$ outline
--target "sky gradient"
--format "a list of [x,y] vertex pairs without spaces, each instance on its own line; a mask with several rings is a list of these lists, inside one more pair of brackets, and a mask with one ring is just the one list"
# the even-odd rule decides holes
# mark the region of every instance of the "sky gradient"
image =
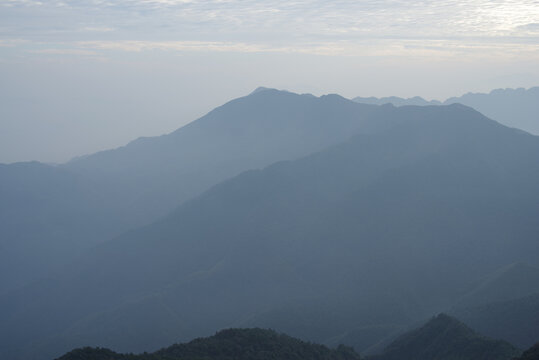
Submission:
[[260,85],[316,94],[337,93],[347,97],[364,96],[420,96],[442,100],[468,92],[485,92],[502,87],[531,87],[539,84],[539,1],[287,1],[107,0],[71,1],[0,0],[0,162],[31,160],[61,162],[75,156],[122,145],[136,137],[158,135],[175,129],[234,97],[245,95]]

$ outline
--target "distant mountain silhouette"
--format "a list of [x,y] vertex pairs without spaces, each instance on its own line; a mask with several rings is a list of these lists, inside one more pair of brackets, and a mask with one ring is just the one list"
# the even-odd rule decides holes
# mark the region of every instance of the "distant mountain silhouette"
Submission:
[[443,104],[460,103],[472,107],[487,116],[507,126],[513,127],[524,130],[533,134],[539,135],[539,120],[537,114],[539,114],[539,87],[533,87],[528,89],[521,88],[515,89],[497,89],[492,91],[488,94],[474,93],[469,93],[459,97],[447,99]]
[[[534,264],[539,250],[537,235],[539,231],[539,138],[505,127],[462,105],[416,107],[381,107],[370,115],[374,130],[297,160],[278,162],[262,170],[247,171],[184,203],[166,217],[150,225],[131,231],[92,250],[49,278],[0,298],[1,358],[51,358],[81,345],[100,345],[123,351],[152,351],[169,343],[210,334],[217,329],[241,326],[269,327],[309,340],[325,343],[359,328],[373,328],[387,324],[399,329],[450,306],[460,299],[470,278],[476,278],[508,263],[524,261]],[[330,103],[350,110],[350,124],[354,123],[356,105],[338,97],[316,98],[291,95],[290,101]],[[288,94],[263,91],[256,94],[287,98]],[[372,334],[370,347],[388,334]],[[269,99],[260,99],[260,107]]]
[[[511,89],[496,89],[487,94],[481,93],[468,93],[459,97],[451,97],[443,102],[444,105],[449,105],[455,103],[460,103],[472,107],[487,116],[507,126],[518,128],[539,136],[539,120],[537,116],[539,113],[539,87],[533,87],[526,90],[525,88]],[[357,97],[352,100],[360,103],[381,105],[380,104],[390,103],[396,106],[413,105],[439,105],[443,103],[436,100],[427,101],[419,97],[415,97],[406,99],[395,97],[376,98],[372,97],[368,98]]]
[[374,360],[451,360],[455,359],[466,360],[499,360],[510,359],[519,354],[518,350],[510,344],[504,341],[488,339],[476,333],[457,320],[444,314],[440,314],[418,329],[405,333],[388,346],[382,355],[368,358]]
[[214,185],[243,171],[267,166],[274,162],[298,158],[345,140],[355,134],[362,132],[376,131],[377,123],[369,120],[370,115],[382,109],[374,106],[359,105],[336,95],[329,95],[318,98],[311,95],[301,95],[272,89],[260,88],[248,96],[233,100],[215,109],[201,118],[167,135],[138,139],[121,148],[101,152],[71,161],[63,167],[114,190],[124,203],[123,211],[131,215],[135,224],[147,223],[164,215],[184,201],[194,197]]
[[539,268],[520,262],[506,266],[483,279],[475,288],[468,293],[458,302],[457,306],[462,307],[478,305],[495,302],[504,301],[520,298],[539,292]]
[[0,170],[0,239],[1,253],[0,294],[42,276],[83,251],[133,228],[149,223],[163,216],[184,201],[194,197],[214,185],[245,170],[263,167],[277,161],[294,159],[345,140],[357,133],[374,131],[385,124],[370,120],[374,112],[384,112],[384,108],[357,104],[336,95],[317,97],[267,89],[259,89],[252,94],[230,102],[170,134],[151,138],[140,138],[120,148],[78,158],[60,166],[52,166],[36,163],[1,165]]
[[451,314],[459,318],[469,326],[474,329],[488,336],[506,340],[522,349],[527,348],[536,343],[539,338],[539,302],[539,293],[526,296],[521,298],[503,301],[494,301],[468,307],[458,307],[451,310]]
[[[3,215],[0,219],[0,294],[39,278],[97,244],[110,239],[126,231],[157,220],[185,201],[194,197],[220,182],[249,169],[262,168],[280,160],[293,160],[341,142],[356,134],[378,132],[391,125],[388,106],[379,107],[354,103],[336,95],[317,97],[258,87],[251,95],[231,101],[190,124],[168,135],[138,139],[123,147],[78,158],[60,167],[34,163],[3,165],[0,171],[0,210]],[[536,123],[538,87],[527,90],[497,90],[486,96],[479,94],[467,94],[461,102],[468,103],[503,123],[502,119],[488,111],[490,104],[506,109],[506,118],[516,122],[522,112],[528,114],[530,124]],[[408,104],[428,104],[419,97],[404,101]],[[400,99],[387,98],[377,103],[388,101],[399,104]],[[519,126],[515,123],[504,121],[511,126]],[[483,99],[475,104],[472,99]]]
[[438,105],[442,105],[441,101],[434,100],[428,101],[418,96],[411,98],[404,98],[393,96],[389,97],[378,98],[374,97],[356,97],[351,100],[359,103],[368,104],[378,105],[391,104],[395,106],[399,106],[412,105],[417,106]]
[[97,348],[86,348],[76,349],[62,356],[56,360],[188,360],[206,359],[211,360],[271,360],[275,359],[284,360],[310,359],[317,360],[360,360],[359,356],[353,349],[341,346],[334,350],[328,348],[324,346],[305,342],[270,330],[254,329],[227,329],[219,332],[213,336],[206,338],[199,338],[184,344],[178,344],[162,349],[151,354],[143,354],[137,355],[119,354],[107,349]]
[[522,349],[528,348],[539,339],[539,292],[539,268],[522,263],[516,263],[504,267],[487,276],[477,285],[457,302],[449,312],[477,331],[488,336],[506,340]]

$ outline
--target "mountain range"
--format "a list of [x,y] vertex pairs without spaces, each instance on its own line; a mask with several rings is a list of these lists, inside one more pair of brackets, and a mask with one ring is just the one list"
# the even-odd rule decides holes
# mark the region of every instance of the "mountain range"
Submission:
[[[229,165],[251,146],[262,145],[245,156],[259,155],[260,167],[273,161],[261,155],[278,148],[291,158],[257,170],[248,170],[195,196],[209,180],[192,187],[192,199],[181,202],[179,191],[172,196],[181,205],[158,221],[129,231],[90,250],[40,280],[0,296],[2,358],[47,359],[78,346],[93,344],[125,351],[151,351],[170,343],[209,335],[217,329],[240,326],[273,328],[301,338],[324,343],[362,328],[370,343],[355,345],[359,351],[433,313],[453,306],[466,296],[477,279],[515,261],[538,264],[539,164],[539,138],[504,126],[463,105],[383,107],[360,105],[335,95],[318,98],[267,89],[229,103],[190,128],[233,134],[226,122],[240,121],[245,143],[229,144],[231,134],[217,146],[217,136],[204,142],[212,150],[196,150],[202,168],[213,173],[213,166],[226,165],[226,148],[231,152]],[[141,157],[145,146],[161,139],[141,140],[117,152],[99,154],[55,170],[78,175],[94,185],[99,181],[89,175],[119,167],[114,176],[104,177],[109,182],[136,173],[137,162],[158,165]],[[149,186],[151,179],[169,178],[155,169],[124,185],[127,190],[145,184],[156,193],[169,189],[166,184]],[[285,122],[293,134],[288,142],[278,137],[290,132],[281,129]],[[163,170],[175,161],[165,157],[162,162]],[[335,135],[325,133],[344,123]],[[86,162],[89,171],[86,176],[81,165]],[[186,139],[196,139],[192,132]],[[128,207],[138,209],[131,201]]]
[[[35,162],[0,165],[0,265],[0,294],[34,280],[99,243],[106,241],[126,231],[154,221],[165,215],[181,203],[199,194],[220,182],[247,170],[267,166],[276,161],[295,159],[343,141],[357,133],[378,131],[383,124],[372,121],[372,117],[387,111],[387,107],[355,105],[336,95],[330,95],[317,98],[309,94],[301,95],[260,87],[250,95],[230,102],[170,134],[158,137],[138,139],[120,148],[78,158],[59,166],[51,166]],[[463,102],[510,126],[514,126],[524,112],[530,124],[536,123],[538,88],[496,90],[488,94],[468,94],[460,98],[450,98],[444,103]],[[426,105],[440,103],[435,101],[427,102],[420,98],[403,99],[393,97],[384,99],[368,98],[355,98],[362,102]],[[500,116],[499,107],[505,108],[506,115]],[[533,132],[527,125],[520,128]]]
[[372,360],[430,360],[434,359],[441,360],[459,359],[464,360],[508,360],[520,355],[520,351],[510,344],[504,341],[487,338],[477,333],[456,319],[444,314],[439,314],[422,326],[403,334],[391,343],[380,355],[368,357]]
[[428,101],[418,96],[412,98],[388,97],[381,98],[369,97],[357,97],[352,100],[360,103],[380,105],[390,103],[396,106],[411,105],[417,105],[421,106],[430,105],[449,105],[455,103],[460,103],[471,107],[479,111],[488,117],[497,121],[507,126],[521,129],[539,136],[539,119],[537,114],[539,114],[539,87],[532,87],[528,89],[521,88],[515,89],[499,89],[493,90],[489,93],[468,93],[459,97],[453,97],[449,98],[444,101],[432,100]]
[[[269,359],[314,359],[357,360],[361,357],[352,349],[341,344],[333,349],[320,345],[306,342],[270,330],[254,329],[231,329],[223,330],[210,337],[196,339],[186,343],[169,346],[150,354],[146,353],[138,355],[116,353],[108,349],[87,347],[75,349],[58,358],[57,360],[177,360],[206,359],[214,360]],[[444,314],[439,314],[421,326],[404,333],[391,343],[381,355],[367,356],[367,360],[387,360],[398,359],[429,360],[433,359],[446,360],[454,359],[471,360],[508,360],[520,355],[520,351],[505,341],[490,339],[475,332],[457,320]],[[531,360],[535,351],[533,347],[523,353],[523,359]]]
[[[154,351],[168,344],[209,335],[220,329],[235,327],[272,328],[299,338],[329,345],[345,342],[361,353],[372,353],[421,320],[448,309],[470,327],[490,336],[489,315],[503,310],[471,311],[479,317],[465,316],[472,309],[493,309],[492,304],[527,301],[529,314],[538,309],[534,298],[539,260],[539,161],[539,137],[505,126],[464,105],[422,106],[362,105],[335,95],[316,97],[263,88],[246,97],[233,100],[184,128],[162,137],[137,140],[126,147],[78,159],[61,166],[26,163],[0,166],[2,220],[3,275],[8,282],[14,269],[26,269],[13,284],[4,284],[0,298],[0,359],[50,359],[80,346],[104,346],[122,352]],[[524,348],[532,341],[523,322],[506,327],[515,331],[497,336]],[[498,326],[511,323],[511,319],[497,318]]]
[[0,294],[36,279],[88,249],[135,227],[150,223],[165,215],[181,203],[197,195],[220,182],[247,170],[267,166],[276,161],[298,158],[345,140],[354,133],[374,131],[383,124],[369,120],[372,113],[383,111],[375,106],[356,104],[336,95],[330,95],[318,98],[311,95],[300,95],[268,89],[261,89],[248,96],[234,100],[170,134],[151,138],[140,138],[120,148],[78,158],[57,167],[35,162],[0,165],[0,266]]

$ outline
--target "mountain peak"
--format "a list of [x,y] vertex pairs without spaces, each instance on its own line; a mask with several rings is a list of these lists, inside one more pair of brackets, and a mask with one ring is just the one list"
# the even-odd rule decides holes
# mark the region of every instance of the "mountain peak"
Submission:
[[477,333],[458,320],[445,314],[438,314],[421,327],[404,334],[388,346],[382,355],[375,359],[380,360],[390,360],[397,359],[401,360],[454,359],[471,359],[500,360],[509,359],[518,354],[518,350],[505,341],[488,339]]
[[260,92],[269,91],[278,91],[277,89],[273,88],[271,88],[259,86],[253,91],[248,95],[252,95]]

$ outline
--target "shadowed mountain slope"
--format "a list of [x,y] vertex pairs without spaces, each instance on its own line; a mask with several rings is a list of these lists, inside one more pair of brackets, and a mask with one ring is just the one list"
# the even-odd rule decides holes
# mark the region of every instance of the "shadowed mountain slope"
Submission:
[[469,93],[459,97],[447,99],[443,104],[460,103],[472,107],[487,116],[507,126],[513,127],[524,130],[533,134],[539,135],[539,87],[533,87],[528,89],[521,88],[515,89],[496,89],[487,94],[475,93]]
[[339,335],[361,327],[392,324],[399,328],[450,306],[466,292],[468,281],[514,261],[538,264],[539,202],[539,140],[534,136],[505,127],[462,105],[437,107],[389,107],[373,121],[394,123],[384,131],[360,135],[346,142],[298,160],[277,163],[262,170],[249,171],[220,184],[183,205],[159,222],[130,232],[91,251],[56,276],[0,299],[3,321],[0,330],[4,355],[10,358],[50,358],[77,346],[98,345],[125,351],[153,350],[173,341],[208,335],[216,329],[248,325],[274,328],[309,340],[328,343]]
[[449,312],[478,332],[497,339],[503,339],[517,346],[521,349],[526,349],[535,343],[539,337],[539,268],[523,263],[516,263],[504,267],[487,276],[477,285],[457,302]]
[[504,267],[487,276],[477,285],[457,302],[449,312],[477,331],[488,336],[506,340],[522,349],[528,348],[539,339],[539,292],[539,268],[523,263],[515,263]]
[[491,337],[502,339],[508,341],[522,349],[529,347],[535,343],[539,337],[539,293],[523,297],[505,301],[494,301],[475,306],[454,308],[449,312],[453,315],[457,317],[473,329]]
[[444,314],[440,314],[432,319],[420,328],[404,334],[397,339],[387,347],[383,354],[369,358],[379,360],[430,360],[434,359],[441,360],[497,360],[510,359],[519,354],[519,351],[510,344],[504,341],[488,339],[476,333],[457,320]]
[[518,359],[521,360],[539,360],[539,343],[536,343],[536,344],[524,352]]
[[[539,87],[533,87],[528,89],[521,88],[515,89],[496,89],[487,94],[483,93],[468,93],[459,97],[453,97],[448,99],[443,102],[444,105],[449,105],[455,103],[460,103],[472,107],[488,117],[493,119],[507,126],[518,128],[539,136],[539,92]],[[396,106],[411,105],[417,105],[421,106],[430,105],[441,105],[442,103],[436,100],[427,101],[419,97],[415,97],[406,99],[397,97],[393,97],[377,98],[373,97],[367,98],[357,97],[352,100],[360,103],[381,105],[389,103]]]
[[134,208],[139,212],[134,220],[146,222],[164,215],[182,202],[206,190],[213,185],[246,170],[268,166],[273,162],[298,158],[345,140],[356,133],[374,131],[379,127],[377,123],[367,121],[371,114],[382,109],[374,106],[359,105],[336,95],[328,95],[318,98],[311,95],[302,95],[271,89],[261,89],[248,96],[233,100],[215,109],[206,115],[170,134],[157,137],[138,139],[121,148],[102,152],[76,159],[64,166],[71,171],[112,187],[128,200],[125,211]]
[[[234,100],[170,134],[157,137],[138,139],[123,147],[79,158],[59,167],[35,163],[0,165],[0,237],[2,273],[0,277],[0,293],[35,279],[84,250],[120,234],[129,229],[149,223],[163,216],[184,201],[206,190],[213,185],[246,170],[263,167],[276,161],[294,159],[345,140],[357,133],[376,131],[388,124],[369,120],[374,112],[384,112],[387,108],[357,104],[336,95],[317,97],[267,89],[263,89],[249,96]],[[6,278],[3,274],[18,274]]]
[[464,296],[456,305],[458,307],[465,307],[484,304],[494,302],[501,302],[524,297],[535,293],[539,293],[539,268],[523,263],[518,262],[504,267],[486,277],[471,291]]

